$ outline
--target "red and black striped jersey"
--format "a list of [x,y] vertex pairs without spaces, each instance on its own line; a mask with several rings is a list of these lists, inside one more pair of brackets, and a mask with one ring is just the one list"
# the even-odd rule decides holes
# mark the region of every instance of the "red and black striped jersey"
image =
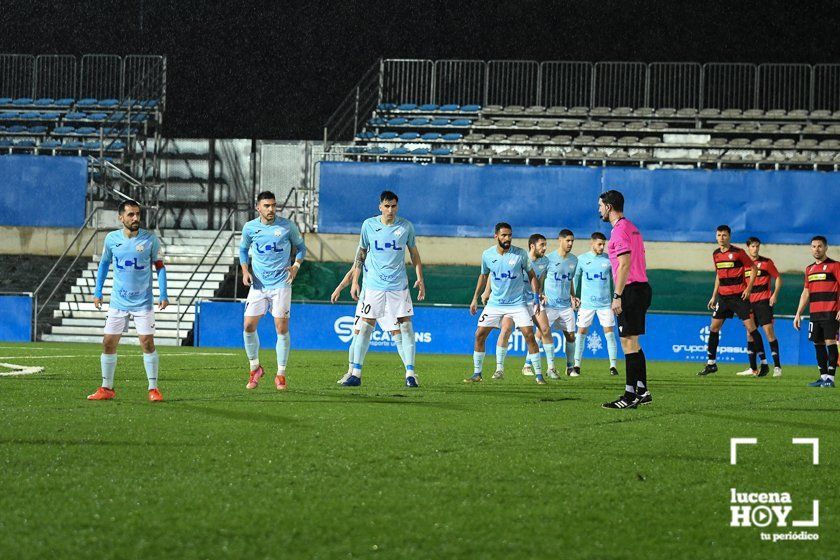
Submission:
[[[779,273],[774,263],[771,259],[760,256],[754,261],[757,268],[757,273],[750,296],[750,301],[754,303],[761,301],[769,300],[772,294],[771,285],[771,278],[774,279],[778,277]],[[751,274],[751,269],[745,269],[745,278],[748,279]]]
[[840,263],[827,257],[823,262],[816,262],[805,268],[805,287],[809,290],[810,308],[810,321],[827,320],[834,319],[840,307],[837,300],[840,296]]
[[745,251],[735,246],[730,246],[728,250],[723,251],[719,248],[713,252],[713,259],[717,275],[719,279],[719,287],[718,292],[720,296],[726,296],[739,295],[746,289],[747,283],[745,277],[745,269],[750,270],[754,262]]

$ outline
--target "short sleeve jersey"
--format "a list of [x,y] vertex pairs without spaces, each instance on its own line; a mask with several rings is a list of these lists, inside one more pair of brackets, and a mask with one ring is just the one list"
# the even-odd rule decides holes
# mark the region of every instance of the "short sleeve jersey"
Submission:
[[397,217],[393,224],[387,225],[382,223],[380,216],[367,219],[362,225],[359,246],[366,250],[365,271],[365,285],[367,290],[390,291],[399,291],[408,289],[408,280],[405,263],[407,250],[416,246],[414,225],[403,217]]
[[618,269],[618,257],[628,254],[630,255],[630,268],[626,284],[641,283],[648,281],[646,270],[646,259],[644,242],[641,234],[637,227],[627,218],[621,217],[613,227],[608,244],[608,254],[612,267],[613,275],[615,279]]
[[[760,256],[754,261],[757,268],[757,273],[750,296],[750,301],[753,303],[769,300],[771,296],[770,281],[779,277],[779,273],[771,259]],[[751,269],[745,269],[745,278],[748,279],[752,273]]]
[[608,256],[604,253],[597,255],[591,251],[581,255],[578,259],[578,267],[575,274],[575,283],[580,282],[580,293],[581,307],[588,309],[597,309],[610,308],[612,301],[612,289],[613,284],[611,266]]
[[250,262],[253,270],[254,282],[253,286],[257,289],[263,289],[267,290],[288,287],[288,267],[293,263],[292,247],[294,246],[299,255],[305,253],[305,247],[303,238],[296,224],[285,218],[276,217],[272,224],[263,224],[259,218],[247,222],[243,228],[240,246],[240,260],[245,263]]
[[570,253],[563,258],[556,250],[547,255],[548,263],[544,290],[546,299],[546,307],[557,308],[566,308],[571,307],[571,288],[573,280],[578,264],[578,258],[574,255]]
[[494,246],[484,251],[482,255],[481,273],[489,276],[491,287],[491,295],[487,304],[496,307],[518,307],[523,305],[528,301],[523,276],[527,278],[533,267],[528,253],[519,247],[511,246],[509,250],[501,255]]
[[[549,260],[544,256],[531,261],[532,267],[535,273],[538,283],[546,276]],[[525,285],[525,290],[526,300],[531,300],[533,297],[533,292],[531,288],[531,282],[527,275],[523,275],[523,281]]]
[[809,291],[809,308],[811,321],[818,321],[833,320],[840,309],[838,302],[840,295],[840,263],[827,257],[822,263],[815,262],[807,267],[805,271],[805,286]]
[[746,252],[735,246],[730,246],[727,251],[723,251],[719,248],[713,252],[713,260],[719,281],[719,287],[718,292],[720,296],[733,296],[741,294],[746,288],[747,284],[745,270],[751,269],[753,262]]
[[152,308],[154,303],[153,290],[153,265],[158,259],[160,243],[156,235],[141,228],[136,236],[128,238],[121,229],[109,233],[105,239],[102,259],[109,262],[113,270],[113,284],[110,301],[110,308],[125,311],[144,311]]

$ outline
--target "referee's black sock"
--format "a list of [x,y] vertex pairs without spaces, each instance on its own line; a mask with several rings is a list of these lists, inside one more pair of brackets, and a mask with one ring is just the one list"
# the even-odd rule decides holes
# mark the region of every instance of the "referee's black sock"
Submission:
[[828,356],[827,349],[825,344],[815,344],[815,348],[817,363],[820,373],[821,377],[825,378],[828,374],[827,369],[828,360]]
[[838,350],[837,345],[833,344],[829,345],[826,345],[827,355],[827,374],[832,381],[834,378],[838,362]]
[[625,398],[632,399],[636,397],[636,390],[639,377],[639,373],[640,369],[639,365],[640,357],[638,352],[625,354],[625,369],[626,373]]
[[774,367],[781,367],[780,357],[779,350],[779,343],[777,338],[776,340],[770,341],[769,345],[774,363]]
[[764,348],[764,343],[759,329],[755,329],[751,334],[754,344],[755,352],[762,362],[766,362],[766,356]]
[[712,331],[709,333],[708,344],[708,359],[710,363],[716,362],[716,356],[719,340],[719,332]]
[[638,367],[639,367],[636,386],[638,395],[644,394],[647,390],[647,381],[646,358],[642,348],[637,353],[638,357]]

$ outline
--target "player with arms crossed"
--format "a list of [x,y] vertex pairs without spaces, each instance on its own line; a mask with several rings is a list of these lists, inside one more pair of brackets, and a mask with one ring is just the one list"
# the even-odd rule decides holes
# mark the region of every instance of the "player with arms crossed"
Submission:
[[811,243],[811,251],[815,261],[805,269],[805,282],[793,324],[796,329],[800,328],[803,313],[806,305],[810,304],[809,339],[814,343],[820,378],[808,385],[812,387],[835,388],[835,375],[838,359],[837,335],[840,328],[840,264],[827,256],[828,243],[824,235],[813,236]]
[[[425,300],[425,289],[422,264],[419,252],[416,246],[414,225],[409,221],[397,216],[398,196],[390,191],[383,191],[380,196],[379,210],[382,214],[368,219],[362,224],[359,246],[353,269],[351,292],[353,299],[362,302],[361,319],[353,345],[353,362],[351,374],[342,384],[346,386],[361,386],[362,369],[376,321],[388,317],[395,317],[401,334],[402,356],[405,367],[405,387],[418,387],[415,369],[416,340],[411,318],[414,314],[406,270],[405,253],[407,248],[414,266],[417,278],[414,287],[418,289],[418,301]],[[364,280],[365,288],[361,289],[359,281],[363,266],[366,272]]]
[[646,359],[638,338],[645,333],[646,313],[652,301],[652,291],[647,279],[644,241],[637,227],[624,216],[624,196],[617,190],[608,190],[599,196],[599,214],[604,222],[609,222],[613,227],[607,249],[613,272],[615,290],[612,301],[612,310],[618,318],[620,340],[625,357],[626,382],[625,392],[619,399],[602,404],[603,408],[618,409],[627,409],[651,403],[652,399],[647,383]]
[[757,355],[763,352],[763,341],[751,315],[750,297],[757,274],[757,266],[746,252],[731,244],[731,230],[728,225],[719,225],[716,231],[716,239],[719,247],[713,253],[713,261],[716,273],[713,293],[707,305],[713,313],[707,347],[708,359],[706,366],[697,375],[704,376],[717,372],[716,356],[721,330],[725,320],[736,315],[741,319],[748,334],[748,352],[751,372],[757,372]]
[[[779,296],[782,284],[782,279],[772,259],[761,256],[760,251],[761,241],[756,237],[751,237],[746,240],[748,254],[755,264],[757,269],[755,281],[750,296],[750,302],[752,314],[757,327],[762,327],[766,334],[774,363],[774,370],[773,377],[780,377],[782,373],[779,350],[779,343],[774,330],[774,320],[773,309]],[[758,376],[763,377],[769,373],[769,367],[762,347],[759,354],[760,362]],[[737,374],[740,375],[757,375],[751,368]],[[771,279],[775,280],[774,287],[771,293],[770,284]],[[745,270],[745,274],[751,274],[751,270]]]
[[137,202],[128,200],[119,204],[118,217],[124,228],[109,233],[105,238],[103,253],[99,264],[93,301],[97,309],[101,309],[103,300],[103,288],[111,263],[114,265],[113,283],[104,332],[101,365],[102,384],[95,393],[88,396],[88,400],[108,400],[116,397],[113,387],[117,358],[116,350],[122,334],[128,331],[129,320],[133,319],[143,353],[143,360],[148,382],[148,399],[155,403],[164,400],[157,386],[158,379],[159,359],[154,342],[154,305],[152,270],[156,269],[159,289],[159,310],[165,309],[168,304],[166,274],[163,262],[159,257],[160,243],[157,237],[149,231],[140,228],[141,208]]
[[[246,223],[243,228],[239,254],[244,284],[250,287],[246,302],[243,324],[244,328],[243,334],[244,344],[250,367],[247,389],[255,389],[264,372],[259,359],[260,344],[257,329],[260,319],[270,310],[274,320],[277,335],[276,350],[278,368],[275,378],[276,390],[287,389],[286,370],[290,349],[289,323],[291,299],[291,286],[306,255],[306,246],[297,225],[287,219],[276,215],[276,199],[273,193],[265,191],[258,195],[256,207],[259,217]],[[293,263],[291,258],[293,246],[296,252]]]
[[[347,372],[335,383],[343,384],[349,377],[352,373],[353,363],[353,357],[355,338],[358,334],[359,322],[361,318],[364,296],[365,287],[363,278],[361,289],[362,293],[359,298],[355,311],[353,331],[352,337],[349,344],[348,355],[349,362]],[[403,359],[402,337],[397,320],[393,317],[386,317],[377,319],[377,323],[384,332],[389,332],[394,343],[399,356]],[[353,272],[355,264],[353,264],[333,292],[330,299],[331,303],[335,303],[339,300],[340,295],[344,288],[351,285]]]
[[579,301],[576,297],[573,282],[574,275],[578,265],[578,258],[571,253],[575,239],[572,230],[564,229],[559,232],[558,239],[558,249],[548,254],[548,268],[543,282],[546,301],[546,312],[549,324],[552,328],[557,327],[562,331],[564,337],[566,361],[566,375],[576,377],[580,374],[575,370],[573,360],[575,353],[575,333],[576,329],[575,314]]
[[[511,318],[524,336],[528,350],[528,356],[534,369],[536,382],[541,385],[546,383],[542,373],[538,346],[535,338],[532,317],[534,309],[529,309],[528,304],[533,302],[538,315],[539,309],[540,287],[529,256],[524,250],[511,244],[512,228],[508,223],[500,222],[494,227],[494,237],[496,244],[483,252],[481,270],[470,306],[470,315],[475,315],[478,309],[478,296],[483,294],[488,277],[491,283],[491,294],[479,318],[477,329],[475,333],[473,373],[465,382],[481,382],[487,337],[492,330],[499,327],[506,316]],[[528,277],[531,286],[532,302],[526,301],[525,283],[521,280],[523,275]]]
[[613,281],[610,261],[605,253],[606,237],[600,231],[591,234],[590,251],[578,257],[578,265],[574,275],[575,292],[580,294],[580,308],[578,314],[578,338],[580,343],[575,346],[574,369],[579,376],[584,344],[589,328],[593,323],[596,314],[603,329],[607,345],[610,367],[608,372],[612,375],[619,375],[616,368],[617,348],[614,330],[615,318],[611,308],[613,288]]
[[[554,346],[553,339],[545,310],[536,306],[531,288],[530,280],[527,275],[522,275],[525,286],[525,299],[531,311],[533,319],[546,354],[548,370],[548,376],[553,379],[559,379],[554,363]],[[529,249],[529,257],[536,276],[538,283],[542,283],[548,267],[548,260],[545,256],[547,246],[546,239],[543,235],[537,233],[530,236],[528,241]],[[514,322],[509,315],[502,319],[501,328],[496,347],[496,370],[492,379],[501,379],[504,375],[504,363],[508,348],[509,339],[515,328]],[[534,375],[530,362],[527,358],[522,371],[524,375]],[[481,301],[486,302],[491,294],[491,283],[487,282]]]

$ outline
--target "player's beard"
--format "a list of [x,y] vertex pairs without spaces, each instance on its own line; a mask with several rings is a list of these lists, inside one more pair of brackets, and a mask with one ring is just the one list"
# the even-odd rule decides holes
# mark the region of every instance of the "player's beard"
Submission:
[[505,250],[509,249],[511,245],[511,241],[504,242],[500,240],[499,242],[498,240],[498,244],[501,248]]
[[140,228],[140,223],[138,222],[130,224],[127,226],[130,231],[138,231]]

